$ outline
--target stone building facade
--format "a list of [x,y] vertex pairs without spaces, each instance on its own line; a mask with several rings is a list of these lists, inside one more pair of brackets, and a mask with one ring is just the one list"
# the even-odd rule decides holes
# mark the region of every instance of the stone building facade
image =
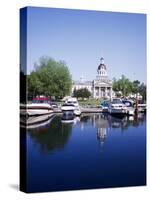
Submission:
[[83,77],[82,79],[81,77],[80,81],[74,81],[73,83],[72,90],[72,94],[75,88],[77,91],[78,89],[87,88],[91,93],[93,98],[99,99],[103,98],[110,99],[112,98],[112,82],[108,77],[106,64],[105,66],[104,62],[104,58],[101,58],[100,60],[100,64],[97,69],[97,75],[95,80],[91,81],[84,81]]

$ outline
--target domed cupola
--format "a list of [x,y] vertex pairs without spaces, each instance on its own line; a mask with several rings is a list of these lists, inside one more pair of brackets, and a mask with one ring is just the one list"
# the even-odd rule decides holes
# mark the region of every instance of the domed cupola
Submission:
[[107,77],[107,69],[105,64],[104,63],[104,59],[102,56],[100,60],[100,65],[99,65],[97,70],[99,78],[100,77]]

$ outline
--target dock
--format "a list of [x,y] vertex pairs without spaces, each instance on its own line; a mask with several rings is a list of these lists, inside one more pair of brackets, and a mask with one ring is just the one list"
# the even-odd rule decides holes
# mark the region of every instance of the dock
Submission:
[[[89,108],[81,107],[81,113],[102,113],[102,109],[100,108],[95,108],[87,107]],[[54,108],[54,113],[62,113],[61,109],[59,108]]]
[[102,113],[102,109],[100,108],[81,108],[81,112],[84,113]]

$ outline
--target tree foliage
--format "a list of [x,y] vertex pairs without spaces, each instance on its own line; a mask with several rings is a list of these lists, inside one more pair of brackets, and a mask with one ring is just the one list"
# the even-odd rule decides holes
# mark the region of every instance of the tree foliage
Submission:
[[120,92],[121,91],[123,96],[127,96],[128,94],[132,92],[132,84],[130,80],[123,75],[122,76],[119,80],[114,79],[113,82],[113,90],[117,92]]
[[46,57],[42,57],[39,62],[39,64],[36,63],[34,69],[35,67],[34,71],[32,71],[30,75],[29,74],[27,80],[28,92],[28,96],[44,95],[47,96],[63,97],[66,95],[70,94],[72,81],[70,73],[68,68],[65,63],[65,62],[62,61],[56,62],[54,59]]
[[77,89],[79,90],[74,89],[73,94],[74,97],[81,98],[89,98],[91,95],[90,91],[86,88],[81,88],[83,89]]
[[118,80],[114,78],[113,81],[113,90],[117,93],[122,92],[120,93],[124,96],[128,96],[130,94],[135,94],[140,93],[138,94],[142,95],[143,99],[146,100],[146,85],[144,83],[140,83],[140,81],[136,80],[132,82],[133,81],[131,81],[123,75],[122,75],[120,79],[118,79]]
[[146,93],[146,86],[143,82],[142,84],[140,84],[139,88],[139,92],[142,96],[144,101],[146,101],[146,96],[147,98]]

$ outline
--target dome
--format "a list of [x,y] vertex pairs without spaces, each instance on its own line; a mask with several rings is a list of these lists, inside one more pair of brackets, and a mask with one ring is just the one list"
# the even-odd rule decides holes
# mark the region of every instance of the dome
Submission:
[[99,70],[103,69],[106,70],[106,65],[101,63],[98,67],[98,71]]
[[104,59],[105,58],[101,57],[99,66],[98,67],[97,72],[99,77],[106,77],[107,75],[107,69],[105,64],[104,63]]
[[104,58],[102,56],[100,59],[100,65],[98,66],[98,70],[106,70],[106,65],[104,63]]

